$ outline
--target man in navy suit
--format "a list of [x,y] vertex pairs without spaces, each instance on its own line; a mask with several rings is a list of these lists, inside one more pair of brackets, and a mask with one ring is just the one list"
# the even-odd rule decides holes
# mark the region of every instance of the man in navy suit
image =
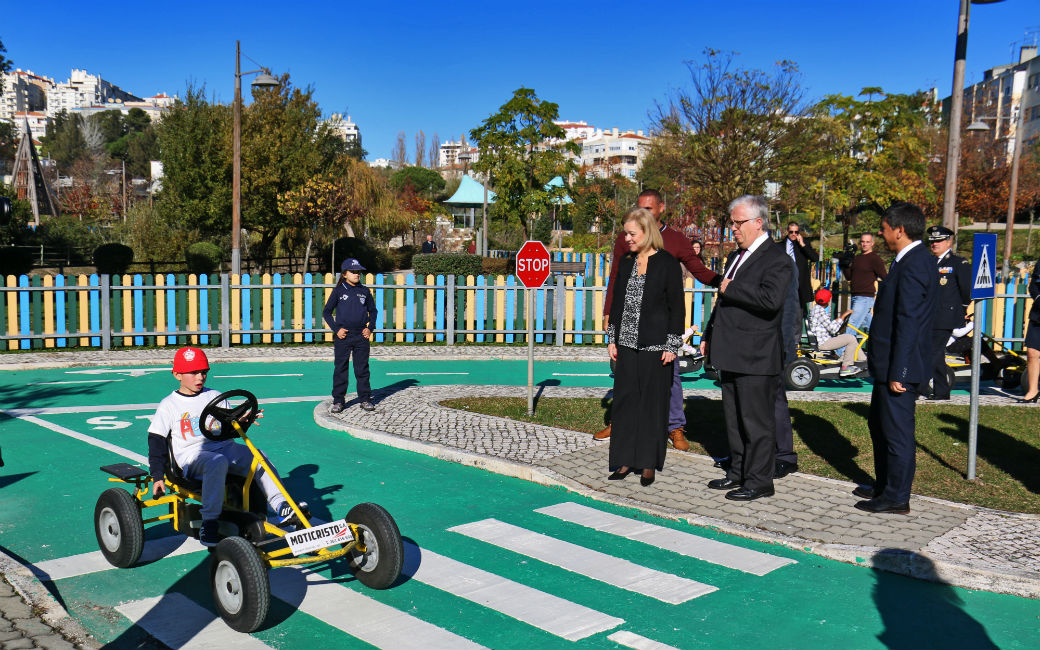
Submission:
[[776,430],[775,407],[781,369],[781,317],[788,289],[793,282],[794,267],[782,248],[773,244],[768,235],[768,205],[762,197],[745,195],[730,203],[730,225],[739,248],[731,253],[727,261],[717,300],[703,338],[701,348],[709,363],[719,371],[725,420],[731,460],[725,477],[708,481],[708,488],[727,491],[725,498],[737,501],[749,501],[774,495],[773,477],[776,472]]
[[925,228],[925,218],[918,206],[898,201],[882,214],[880,233],[887,245],[897,253],[886,278],[879,287],[869,339],[868,368],[874,382],[868,421],[872,442],[876,475],[874,488],[858,487],[853,494],[867,499],[854,504],[857,509],[873,513],[909,514],[909,498],[915,470],[915,400],[931,375],[932,330],[938,295],[938,280],[935,260],[921,241]]

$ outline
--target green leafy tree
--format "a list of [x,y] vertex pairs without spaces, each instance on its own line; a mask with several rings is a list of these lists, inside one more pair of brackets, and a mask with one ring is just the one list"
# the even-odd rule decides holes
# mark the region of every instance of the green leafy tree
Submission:
[[[7,51],[1,39],[0,41],[0,75],[2,75],[10,71],[12,64],[11,60],[6,58],[4,55]],[[0,77],[0,93],[3,93],[4,89],[4,82],[2,76]]]
[[82,118],[78,115],[71,115],[64,109],[56,114],[47,124],[45,136],[41,140],[43,153],[57,162],[60,167],[67,168],[79,159],[87,155],[88,151],[87,143],[82,130]]
[[806,118],[809,112],[800,83],[800,74],[794,62],[780,60],[771,72],[740,68],[734,64],[734,55],[707,49],[702,64],[687,62],[690,86],[678,90],[664,103],[658,103],[651,115],[653,129],[657,137],[650,150],[644,180],[652,179],[659,189],[677,198],[672,205],[688,215],[702,210],[710,215],[724,216],[729,202],[742,194],[764,194],[768,182],[784,183],[812,159],[811,147],[814,122]]
[[288,74],[282,74],[278,88],[253,90],[253,102],[243,114],[242,141],[242,226],[254,233],[251,255],[256,260],[267,260],[280,231],[289,222],[279,208],[278,195],[303,186],[311,178],[330,168],[341,148],[332,141],[343,142],[321,123],[321,111],[314,99],[312,88],[297,88],[292,85]]
[[440,174],[433,170],[416,166],[409,166],[396,171],[390,178],[390,186],[399,193],[403,192],[407,186],[411,186],[417,194],[427,199],[433,199],[444,191],[446,182]]
[[186,230],[198,232],[201,237],[219,241],[229,248],[232,198],[231,110],[229,106],[208,103],[203,96],[204,89],[189,87],[183,100],[178,100],[158,125],[157,138],[164,173],[163,186],[155,207],[165,220],[179,220]]
[[569,177],[576,169],[575,163],[566,157],[566,153],[580,154],[580,147],[574,141],[563,141],[565,131],[553,122],[558,116],[558,104],[538,99],[534,90],[522,87],[514,91],[512,98],[469,134],[479,149],[479,160],[471,166],[475,171],[485,174],[498,196],[491,212],[492,217],[501,220],[505,231],[520,225],[525,239],[531,235],[532,220],[551,211],[553,193],[544,188],[554,176]]

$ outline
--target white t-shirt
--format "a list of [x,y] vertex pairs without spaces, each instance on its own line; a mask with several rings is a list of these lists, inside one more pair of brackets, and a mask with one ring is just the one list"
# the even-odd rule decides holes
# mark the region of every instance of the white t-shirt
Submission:
[[[199,418],[206,405],[220,393],[213,389],[205,389],[196,396],[187,396],[175,391],[161,401],[148,429],[149,433],[171,438],[174,457],[178,465],[182,468],[189,466],[196,458],[200,450],[219,451],[232,444],[233,440],[213,441],[202,435],[199,426]],[[212,433],[220,432],[220,423],[211,418],[207,427]],[[221,406],[227,408],[225,401]]]

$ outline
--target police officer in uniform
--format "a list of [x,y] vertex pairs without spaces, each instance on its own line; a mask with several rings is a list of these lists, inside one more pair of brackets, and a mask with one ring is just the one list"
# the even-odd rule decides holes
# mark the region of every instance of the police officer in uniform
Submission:
[[936,225],[927,229],[927,238],[931,251],[937,257],[937,264],[939,288],[936,315],[934,320],[932,348],[933,352],[933,371],[931,399],[949,400],[951,388],[947,381],[947,367],[945,357],[946,344],[953,330],[961,327],[965,324],[966,308],[969,303],[972,283],[971,272],[972,266],[970,261],[951,252],[954,232],[946,227]]
[[357,385],[357,394],[362,410],[373,412],[375,408],[371,401],[371,392],[369,363],[371,335],[376,323],[377,311],[371,291],[361,283],[361,272],[366,270],[356,258],[346,258],[341,265],[341,278],[331,293],[323,310],[323,319],[334,333],[334,368],[331,413],[341,413],[345,407],[345,396],[348,386],[348,374],[351,356],[354,362],[354,374]]

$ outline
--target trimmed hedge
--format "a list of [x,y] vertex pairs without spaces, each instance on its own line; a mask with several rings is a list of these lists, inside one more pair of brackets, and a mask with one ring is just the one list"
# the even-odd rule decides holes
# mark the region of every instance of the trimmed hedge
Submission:
[[220,264],[222,257],[222,251],[218,246],[210,242],[198,242],[189,246],[185,252],[185,258],[189,273],[200,274],[211,274],[217,270]]
[[509,258],[497,258],[487,257],[482,259],[482,274],[503,275],[513,274],[515,270],[515,259]]
[[99,274],[118,275],[126,273],[133,260],[134,252],[130,247],[117,243],[108,243],[97,247],[93,254],[93,262]]
[[474,254],[460,253],[443,253],[423,254],[413,255],[412,264],[414,273],[421,276],[430,275],[479,275],[483,272],[482,263],[482,257]]

